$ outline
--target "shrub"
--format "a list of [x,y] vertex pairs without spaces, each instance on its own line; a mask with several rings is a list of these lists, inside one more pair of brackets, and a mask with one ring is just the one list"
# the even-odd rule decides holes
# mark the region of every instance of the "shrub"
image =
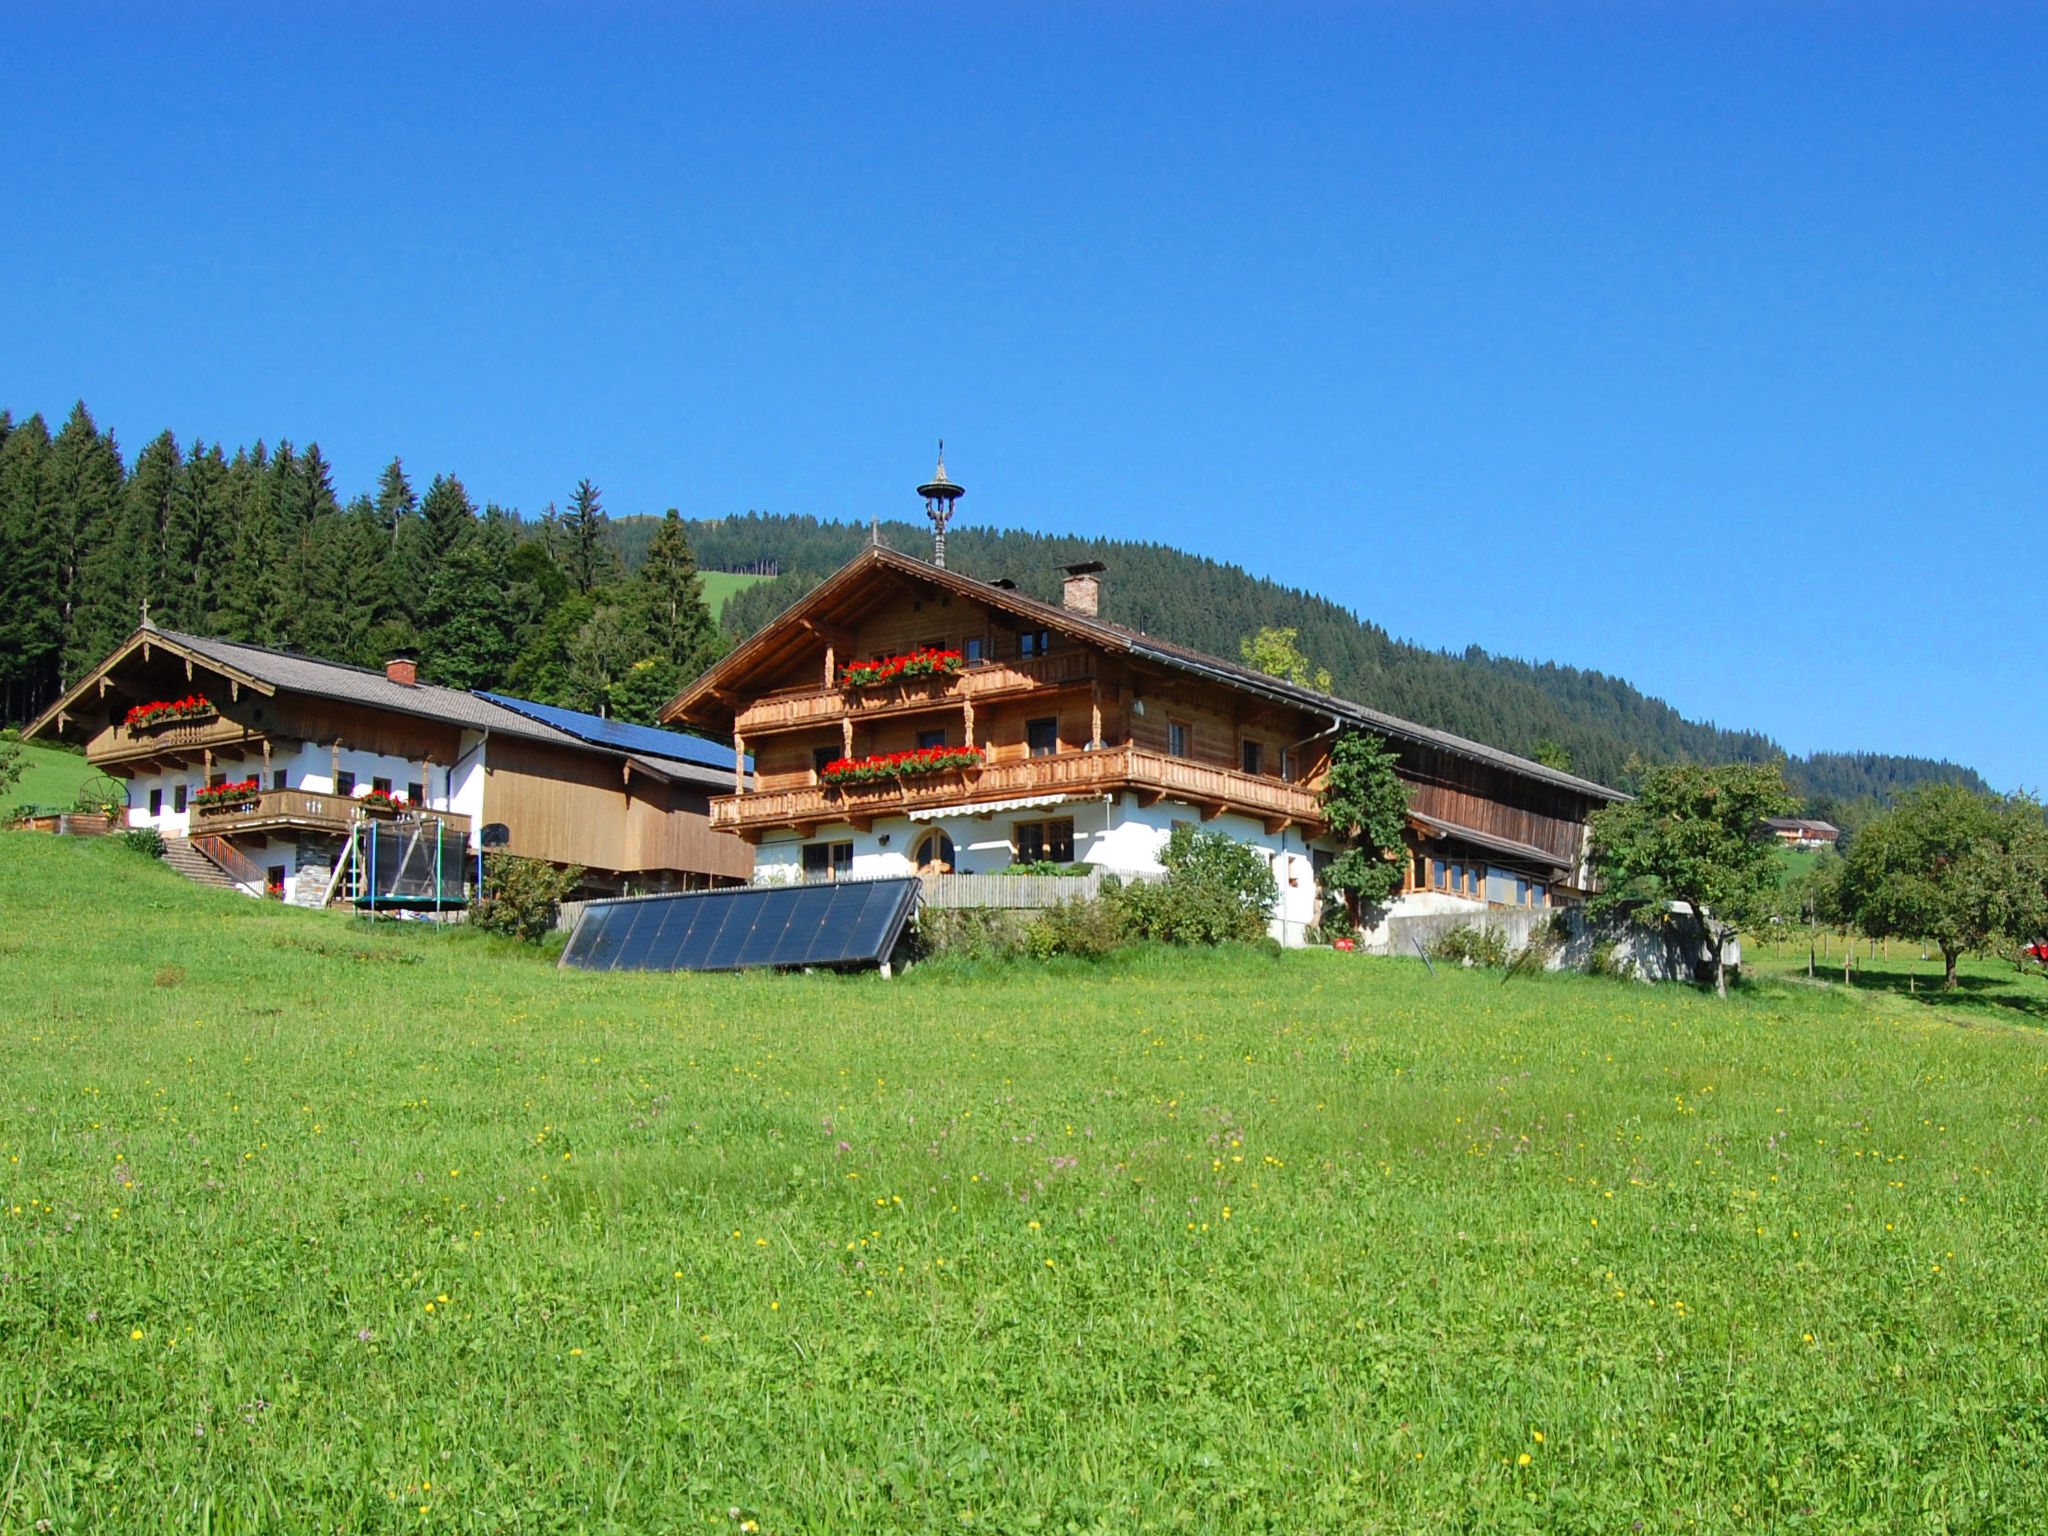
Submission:
[[471,912],[471,922],[480,929],[513,937],[531,943],[538,943],[552,931],[562,902],[584,873],[578,865],[559,869],[546,861],[500,853],[485,855],[483,889]]
[[965,960],[988,960],[1014,958],[1026,949],[1022,914],[1013,911],[993,909],[920,908],[916,928],[918,958],[955,958]]
[[1056,904],[1043,912],[1024,932],[1024,951],[1033,959],[1042,960],[1061,955],[1091,958],[1106,954],[1125,942],[1125,928],[1119,910],[1108,901],[1076,897]]
[[1181,823],[1174,828],[1162,859],[1169,873],[1164,881],[1120,884],[1105,880],[1102,894],[1127,936],[1180,944],[1214,944],[1235,940],[1254,942],[1263,937],[1278,894],[1270,863],[1258,849],[1222,835]]
[[166,846],[161,833],[153,827],[132,828],[121,835],[121,839],[125,846],[134,851],[155,859],[164,857]]
[[1505,932],[1497,927],[1461,925],[1438,936],[1428,947],[1432,958],[1455,964],[1483,967],[1504,966],[1508,960],[1508,947]]

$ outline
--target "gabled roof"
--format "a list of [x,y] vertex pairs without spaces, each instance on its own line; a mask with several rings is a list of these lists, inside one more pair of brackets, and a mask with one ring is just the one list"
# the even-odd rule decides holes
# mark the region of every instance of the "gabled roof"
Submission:
[[887,572],[954,592],[1034,626],[1057,630],[1109,650],[1332,718],[1333,727],[1348,726],[1475,761],[1598,800],[1617,801],[1628,797],[1610,788],[1502,750],[1279,679],[1237,662],[1202,653],[875,545],[862,552],[694,682],[662,711],[663,719],[729,720],[735,683],[810,625],[833,628],[829,614],[862,601],[864,585],[875,575]]
[[708,784],[726,782],[731,772],[731,750],[675,732],[627,726],[580,713],[503,696],[426,684],[399,684],[379,670],[242,643],[149,628],[137,631],[25,730],[32,737],[78,706],[99,681],[144,646],[184,657],[266,697],[285,692],[394,712],[452,726],[626,759],[657,778]]

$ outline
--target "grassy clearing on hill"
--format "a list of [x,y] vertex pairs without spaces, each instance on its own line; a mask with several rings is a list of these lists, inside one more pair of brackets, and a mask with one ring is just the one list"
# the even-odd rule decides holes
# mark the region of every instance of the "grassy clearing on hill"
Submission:
[[1731,1001],[1570,976],[1513,979],[1328,954],[1133,955],[1102,966],[915,971],[907,979],[564,974],[483,936],[380,929],[195,889],[119,845],[0,835],[0,1530],[731,1531],[733,1507],[768,1531],[1372,1531],[2019,1530],[2048,1507],[2043,1090],[2048,1034],[1955,1021],[1914,1001],[1782,985]]
[[706,604],[715,619],[721,615],[726,601],[736,593],[769,578],[760,575],[719,571],[701,571],[699,575]]
[[80,787],[89,779],[100,777],[81,754],[59,751],[31,743],[22,743],[21,748],[30,766],[12,788],[0,792],[0,816],[18,806],[33,805],[67,809],[74,803]]

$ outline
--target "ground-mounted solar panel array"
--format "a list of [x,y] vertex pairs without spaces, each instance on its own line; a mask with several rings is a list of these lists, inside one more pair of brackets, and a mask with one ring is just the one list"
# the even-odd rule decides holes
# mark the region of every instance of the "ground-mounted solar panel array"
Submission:
[[915,877],[809,885],[746,887],[592,903],[583,913],[560,960],[563,966],[593,970],[663,970],[718,971],[815,966],[880,965],[888,960],[917,904],[921,885]]

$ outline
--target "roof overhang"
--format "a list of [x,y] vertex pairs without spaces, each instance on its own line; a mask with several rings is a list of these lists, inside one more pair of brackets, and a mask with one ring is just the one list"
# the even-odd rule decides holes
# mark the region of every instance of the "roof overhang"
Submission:
[[116,669],[138,654],[148,662],[158,651],[184,659],[189,672],[196,666],[264,696],[273,696],[275,687],[245,671],[172,640],[154,628],[141,628],[21,731],[24,741],[46,735],[62,737],[68,727],[69,717],[80,710],[88,698],[104,692],[106,684]]
[[1425,836],[1449,838],[1468,843],[1481,850],[1523,863],[1533,864],[1564,874],[1571,873],[1571,862],[1545,849],[1418,813],[1410,813],[1410,820]]

